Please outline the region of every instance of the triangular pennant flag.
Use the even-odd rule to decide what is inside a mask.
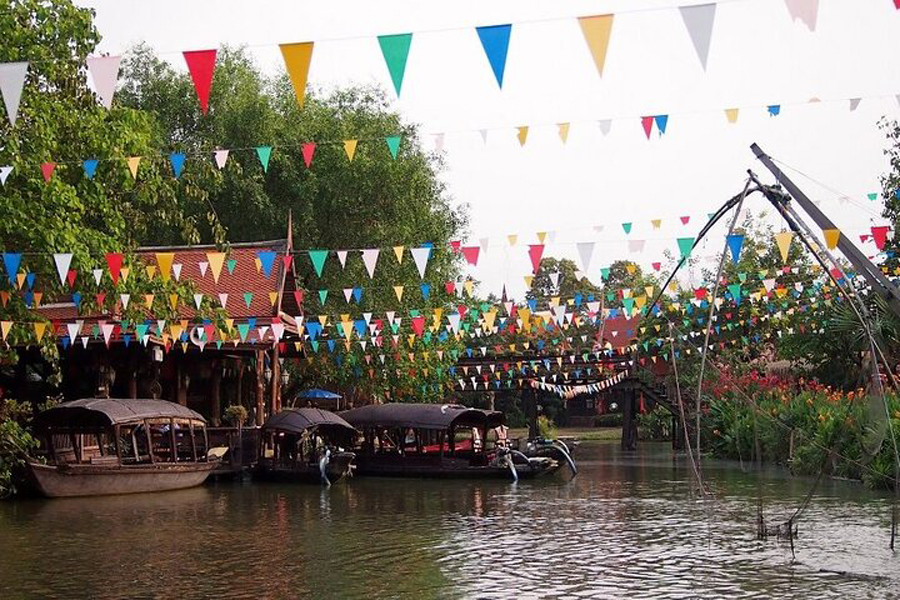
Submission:
[[[646,116],[641,118],[641,123],[646,136],[649,141],[651,134],[654,121],[654,117],[650,116]]]
[[[96,159],[87,159],[83,161],[83,169],[86,177],[90,180],[92,180],[96,172],[97,167],[100,162]]]
[[[695,239],[696,238],[690,237],[685,238],[678,238],[677,242],[682,259],[686,259],[690,257],[691,252]]]
[[[398,97],[400,96],[406,66],[413,33],[404,33],[406,34],[383,35],[378,37],[379,44]]]
[[[394,246],[393,249],[395,256],[397,259],[398,264],[402,264],[404,253],[405,246]]]
[[[119,68],[121,60],[121,56],[101,56],[99,57],[88,57],[86,60],[87,67],[93,81],[95,90],[101,101],[101,105],[110,110],[118,77]]]
[[[679,7],[681,15],[704,70],[706,70],[716,10],[716,3],[703,4]]]
[[[225,167],[229,154],[229,150],[225,149],[221,149],[214,152],[214,160],[216,165],[219,170]]]
[[[729,249],[730,249],[733,263],[737,264],[739,261],[741,251],[745,236],[740,234],[731,234],[726,237],[726,241]]]
[[[263,273],[266,278],[270,278],[275,260],[277,254],[273,251],[261,251],[257,254],[261,264]]]
[[[129,157],[126,162],[133,179],[136,179],[141,158],[142,157]]]
[[[69,253],[55,253],[53,256],[55,264],[61,285],[65,285],[69,272],[73,254]]]
[[[611,130],[612,124],[612,119],[599,120],[598,123],[601,133],[605,136],[609,134]]]
[[[16,277],[21,263],[22,253],[3,253],[2,256],[5,269],[6,269],[9,281],[12,286],[17,287]]]
[[[225,253],[221,252],[207,252],[206,256],[208,264],[212,271],[213,278],[215,283],[218,283],[219,278],[225,259]]]
[[[366,249],[362,250],[362,258],[366,269],[370,279],[374,277],[374,273],[380,250],[376,248],[377,249]]]
[[[596,67],[599,74],[602,78],[609,43],[614,16],[610,14],[608,15],[603,15],[579,17],[578,21]]]
[[[485,26],[476,28],[477,33],[498,85],[502,89],[507,54],[512,25],[510,24],[502,24],[504,25]]]
[[[841,233],[839,229],[828,229],[823,231],[827,247],[830,250],[834,250],[837,246],[840,239]]]
[[[336,253],[341,267],[343,270],[346,266],[346,262],[348,255],[348,250],[337,250]]]
[[[45,182],[49,182],[55,170],[56,166],[56,162],[46,162],[41,164],[41,169],[43,178]]]
[[[668,120],[668,115],[656,115],[655,118],[655,122],[657,126],[660,136],[666,133],[667,122]]]
[[[849,102],[850,102],[850,110],[851,112],[856,111],[858,107],[861,102],[861,98],[851,98]]]
[[[794,21],[799,20],[805,24],[810,30],[814,32],[816,28],[819,0],[785,0],[790,15]]]
[[[195,88],[201,108],[201,112],[205,115],[208,110],[208,101],[215,67],[217,51],[214,49],[209,50],[189,51],[182,52]]]
[[[789,231],[788,231],[775,234],[775,239],[784,263],[786,264],[788,260],[788,256],[791,243],[794,233]]]
[[[117,285],[120,274],[124,258],[124,255],[120,253],[107,253],[106,258],[107,266],[114,286]]]
[[[350,140],[344,140],[344,147],[345,153],[349,161],[353,161],[355,154],[357,146],[358,140],[354,139]]]
[[[462,247],[461,251],[468,264],[473,266],[477,266],[480,250],[481,248],[478,246],[472,246],[470,247]]]
[[[384,138],[388,147],[391,155],[393,159],[397,158],[399,148],[401,140],[401,136],[389,136]]]
[[[410,251],[412,255],[418,271],[420,275],[420,277],[424,279],[425,273],[431,250],[431,248],[426,246],[424,247],[411,248]]]
[[[317,145],[313,142],[308,142],[301,145],[301,152],[305,166],[308,168],[310,167]]]
[[[314,42],[303,42],[305,43],[282,44],[279,46],[288,73],[294,88],[295,94],[299,107],[302,108],[304,104],[306,85],[314,47]]]
[[[533,273],[537,273],[539,269],[542,256],[544,249],[544,244],[538,244],[536,245],[529,245],[528,253],[533,267]]]
[[[2,95],[7,115],[11,125],[15,127],[22,93],[27,73],[28,67],[28,62],[10,62],[8,63],[0,63],[0,95]]]
[[[517,136],[520,146],[524,146],[526,142],[528,133],[528,126],[520,126],[516,128],[518,132]]]
[[[563,144],[566,144],[569,132],[570,123],[566,122],[567,123],[559,123],[557,124],[559,136]]]
[[[175,179],[179,178],[184,166],[185,158],[185,154],[181,153],[173,153],[169,156]]]
[[[393,289],[397,298],[398,302],[402,302],[402,298],[404,289],[404,286],[400,285],[398,286],[393,286]]]
[[[259,146],[255,148],[259,160],[262,166],[264,173],[267,172],[272,150],[272,146]]]
[[[731,108],[725,110],[726,117],[728,122],[732,124],[736,123],[738,121],[739,113],[739,108]]]
[[[170,274],[175,254],[170,252],[165,253],[156,253],[155,255],[159,268],[160,275],[163,281],[166,282],[170,280]]]
[[[769,105],[768,107],[767,105],[767,110],[770,116],[773,117],[778,116],[780,113],[780,105]]]
[[[576,244],[583,271],[588,272],[595,245],[595,242],[582,242]]]
[[[318,277],[321,277],[323,272],[324,264],[328,254],[328,250],[309,250],[308,253],[315,270]]]
[[[0,185],[5,185],[8,177],[11,173],[14,167],[8,165],[6,166],[0,167]]]

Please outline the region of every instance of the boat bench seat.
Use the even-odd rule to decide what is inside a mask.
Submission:
[[[89,459],[91,464],[118,464],[118,456],[93,456]]]

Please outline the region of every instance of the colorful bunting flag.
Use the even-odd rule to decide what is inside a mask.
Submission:
[[[690,237],[684,238],[678,238],[677,241],[682,260],[689,258],[696,238]]]
[[[815,31],[817,22],[818,6],[819,0],[785,0],[790,15],[794,21],[799,20],[807,26],[811,32]]]
[[[716,3],[703,4],[679,7],[681,15],[704,71],[706,70],[716,10]]]
[[[221,149],[214,152],[214,160],[217,167],[220,170],[225,167],[229,154],[229,150],[225,149]]]
[[[775,234],[775,239],[784,263],[786,264],[788,260],[788,256],[791,242],[793,238],[793,232],[787,231]]]
[[[97,96],[100,98],[101,104],[109,111],[113,98],[118,77],[119,68],[121,60],[121,56],[97,56],[86,58],[87,67],[92,79]]]
[[[424,279],[427,265],[430,256],[431,248],[427,246],[422,246],[424,247],[411,248],[410,251],[412,255],[418,271],[420,275],[420,278]]]
[[[726,237],[726,241],[731,253],[733,263],[736,264],[739,262],[740,255],[745,236],[741,234],[731,234]]]
[[[183,55],[185,60],[196,91],[201,108],[201,112],[205,115],[208,111],[208,105],[209,97],[216,61],[217,50],[184,51]]]
[[[400,95],[413,33],[404,33],[406,34],[383,35],[378,37],[379,44],[381,49],[398,98]]]
[[[385,138],[385,140],[388,147],[391,155],[393,159],[397,158],[399,148],[401,140],[401,136],[389,136]]]
[[[185,160],[185,154],[181,153],[172,153],[169,158],[173,171],[175,178],[179,178],[183,168]]]
[[[544,244],[537,244],[535,245],[529,245],[528,253],[533,267],[533,273],[536,274],[538,272],[544,249]]]
[[[55,170],[56,166],[56,162],[43,162],[41,166],[42,175],[45,182],[49,182]]]
[[[563,123],[559,123],[557,124],[559,136],[563,144],[566,144],[569,132],[570,123],[567,122]]]
[[[11,173],[14,167],[8,165],[6,166],[0,167],[0,185],[5,185],[8,177]]]
[[[841,233],[839,229],[829,229],[823,230],[824,238],[825,236],[826,245],[829,250],[834,250],[837,246],[841,236]]]
[[[28,62],[10,62],[8,63],[0,63],[0,93],[3,99],[6,110],[7,116],[12,126],[16,123],[21,96],[28,70]]]
[[[350,140],[344,140],[344,147],[345,153],[349,161],[353,161],[355,154],[357,146],[358,140],[354,139]]]
[[[306,85],[314,47],[314,42],[302,42],[304,43],[280,44],[280,48],[285,65],[293,85],[298,105],[302,110],[304,103]]]
[[[379,249],[375,248],[371,249],[366,249],[362,250],[362,257],[365,267],[370,279],[374,278],[374,273],[380,251]]]
[[[136,180],[141,157],[130,157],[126,160],[129,171],[132,176],[132,178]]]
[[[301,151],[303,159],[306,168],[310,168],[317,145],[313,142],[308,142],[301,145]]]
[[[328,254],[328,250],[316,249],[318,250],[309,250],[308,253],[315,270],[318,277],[321,277],[323,272],[324,264]]]
[[[613,14],[602,15],[579,17],[578,21],[596,67],[599,75],[602,77],[613,23],[614,15]]]
[[[528,126],[521,126],[516,128],[518,132],[517,136],[520,146],[524,146],[526,142],[528,133]]]
[[[478,35],[485,53],[500,89],[502,89],[505,68],[512,25],[510,24],[478,27],[476,29]]]
[[[725,112],[728,123],[733,124],[737,123],[739,115],[739,108],[731,108],[725,110]]]
[[[255,148],[259,160],[262,166],[264,173],[267,173],[269,162],[271,156],[272,148],[271,146],[259,146]]]
[[[92,180],[96,172],[97,167],[99,163],[98,159],[88,159],[83,161],[83,169],[86,177],[90,180]]]

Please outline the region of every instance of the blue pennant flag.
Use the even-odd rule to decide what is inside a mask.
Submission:
[[[505,67],[512,24],[502,24],[504,25],[485,26],[476,28],[478,35],[499,87],[502,89]]]
[[[661,135],[666,133],[666,128],[668,119],[668,115],[655,115],[655,121],[660,134]]]
[[[172,153],[170,156],[170,160],[175,178],[179,178],[183,168],[185,160],[185,154],[181,153]]]
[[[276,253],[272,251],[260,251],[258,255],[262,268],[264,274],[266,278],[270,278],[276,255]]]
[[[16,285],[16,278],[21,261],[22,255],[21,253],[3,253],[3,261],[11,285],[15,287]]]
[[[426,283],[422,283],[420,286],[421,291],[424,301],[428,301],[430,294],[430,285]]]
[[[83,168],[85,175],[88,179],[93,179],[99,162],[97,159],[88,159],[83,161]]]
[[[726,240],[732,256],[732,260],[734,264],[738,263],[745,236],[740,234],[733,234],[727,236]]]
[[[769,105],[767,108],[769,115],[773,117],[779,115],[780,113],[780,105]]]
[[[358,287],[355,288],[353,288],[352,295],[352,296],[357,304],[361,304],[362,288]]]

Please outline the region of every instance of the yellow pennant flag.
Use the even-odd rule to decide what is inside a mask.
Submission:
[[[148,265],[145,267],[148,278],[152,280],[156,274],[157,268],[155,265]]]
[[[17,288],[21,290],[24,283],[26,279],[26,274],[24,273],[18,273],[16,276],[17,284]]]
[[[530,288],[532,284],[534,277],[530,275],[526,276],[524,276],[524,280],[526,287]]]
[[[154,295],[152,294],[148,294],[144,295],[144,300],[145,306],[148,310],[152,308],[153,301],[154,299]]]
[[[262,269],[262,263],[261,261],[258,257],[254,259],[254,262],[256,267],[257,273],[260,273]]]
[[[393,286],[394,291],[397,298],[398,302],[402,302],[402,298],[404,290],[404,286]]]
[[[208,252],[206,256],[213,275],[214,282],[217,283],[225,260],[225,252]]]
[[[307,79],[313,51],[314,42],[303,42],[305,43],[282,44],[279,46],[285,63],[286,68],[293,85],[298,105],[302,108],[304,104],[305,90],[307,83]]]
[[[171,270],[174,259],[174,253],[169,252],[165,253],[157,253],[155,254],[161,278],[164,282],[168,282],[170,278]]]
[[[517,239],[517,234],[511,234],[507,236],[508,240],[509,246],[513,246],[516,245]]]
[[[840,229],[828,229],[823,231],[825,238],[826,244],[829,250],[834,250],[837,246],[840,239]]]
[[[473,281],[471,279],[464,281],[464,288],[467,294],[471,297],[473,294],[473,285],[474,287]]]
[[[33,301],[36,308],[40,306],[43,294],[42,292],[34,292],[33,295]]]
[[[403,257],[404,255],[404,251],[405,247],[403,246],[394,246],[393,249],[394,252],[398,262],[398,264],[402,264]]]
[[[564,145],[567,141],[569,131],[570,123],[567,122],[563,123],[557,123],[559,137]]]
[[[130,274],[130,268],[128,267],[121,267],[120,270],[120,276],[123,282],[127,283],[128,277]]]
[[[733,124],[738,121],[739,112],[738,108],[725,109],[726,117],[729,123]]]
[[[631,275],[635,274],[636,270],[636,265],[632,263],[628,263],[627,265],[626,263],[626,271]]]
[[[536,235],[538,239],[540,244],[543,244],[547,235],[547,232],[537,232]]]
[[[520,144],[520,146],[524,146],[526,142],[528,133],[528,126],[521,126],[517,128],[518,132],[517,136]]]
[[[652,219],[651,222],[653,229],[656,230],[660,229],[661,225],[661,219]]]
[[[129,157],[127,160],[127,166],[134,180],[137,178],[138,168],[142,157],[137,157]]]
[[[40,343],[45,333],[47,324],[46,322],[34,322],[33,325],[37,342]]]
[[[344,140],[344,147],[345,153],[348,158],[348,160],[352,162],[354,158],[357,146],[358,140],[354,139],[349,140]]]
[[[787,263],[789,251],[793,236],[793,232],[785,231],[774,235],[775,239],[784,263]]]
[[[169,299],[171,307],[172,307],[173,311],[177,309],[178,299],[178,295],[176,294],[170,294]]]
[[[0,321],[0,338],[6,340],[13,325],[13,321]]]
[[[269,298],[271,306],[274,307],[277,301],[278,296],[278,292],[270,292],[269,294]]]
[[[602,77],[613,23],[613,14],[582,17],[578,18],[584,37],[590,51],[599,75]]]

